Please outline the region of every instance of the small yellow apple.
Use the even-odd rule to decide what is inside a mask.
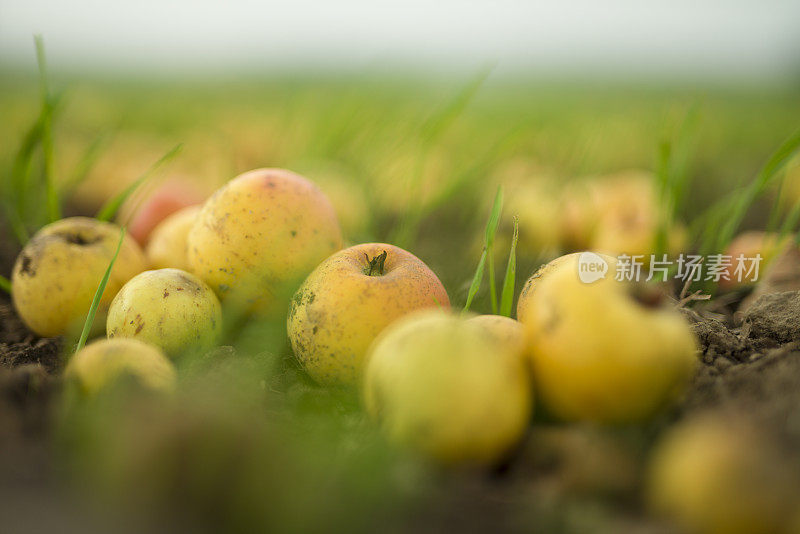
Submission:
[[[363,360],[369,346],[378,334],[392,322],[409,313],[424,308],[438,307],[449,308],[449,301],[446,291],[434,273],[416,256],[396,246],[380,243],[370,243],[353,246],[336,253],[317,267],[298,290],[291,301],[287,323],[288,333],[295,355],[314,379],[323,384],[347,385],[356,383],[361,375]]]
[[[377,422],[390,440],[443,464],[471,466],[490,465],[502,459],[524,436],[532,410],[530,379],[524,356],[512,343],[501,342],[480,322],[470,321],[446,312],[435,310],[416,313],[392,324],[376,340],[369,353],[364,380],[364,397],[367,412]]]
[[[190,273],[176,269],[161,269],[142,272],[124,285],[111,303],[107,321],[107,334],[109,338],[135,338],[159,347],[172,357],[189,350],[209,348],[217,341],[222,329],[221,307],[217,298],[209,286]]]
[[[257,169],[238,176],[219,189],[203,206],[188,236],[188,260],[193,272],[209,284],[223,300],[230,299],[235,303],[255,311],[274,310],[285,295],[289,294],[315,266],[342,246],[342,236],[333,207],[324,194],[310,181],[290,171],[281,169]]]
[[[202,206],[196,205],[183,208],[169,215],[154,228],[150,234],[145,252],[151,267],[156,269],[167,268],[175,268],[183,270],[189,270],[187,255],[187,242],[188,234],[195,221]]]
[[[83,324],[102,278],[115,253],[120,237],[120,228],[114,224],[84,217],[71,217],[49,224],[36,233],[19,254],[12,273],[12,297],[16,310],[27,326],[40,336],[55,336],[78,332]],[[126,234],[97,311],[95,325],[103,326],[110,302],[124,283],[147,267],[144,255],[134,240]]]
[[[762,438],[761,430],[744,420],[741,411],[734,414],[710,412],[694,416],[670,430],[657,446],[650,462],[648,486],[648,501],[654,511],[670,518],[689,531],[701,533],[748,534],[794,533],[799,524],[791,524],[798,519],[796,507],[800,499],[800,490],[793,471],[787,468],[785,460],[771,442]]]
[[[564,419],[615,423],[638,421],[651,416],[681,393],[696,368],[697,343],[690,326],[673,304],[653,298],[652,288],[615,280],[615,264],[594,253],[591,260],[609,265],[605,271],[584,271],[586,257],[580,253],[558,258],[534,283],[519,304],[521,320],[528,331],[534,380],[537,392],[551,412]]]
[[[65,370],[65,378],[77,383],[83,393],[93,395],[125,374],[133,376],[144,386],[157,391],[171,391],[175,385],[176,375],[173,365],[158,348],[138,340],[118,338],[120,339],[98,340],[87,345],[71,358]]]

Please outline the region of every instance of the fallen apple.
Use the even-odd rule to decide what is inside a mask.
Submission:
[[[480,322],[469,321],[446,312],[436,310],[421,312],[395,322],[379,335],[369,352],[364,380],[364,396],[366,409],[391,441],[444,464],[467,466],[488,466],[500,461],[524,436],[532,410],[530,379],[524,356],[512,343],[499,342]]]
[[[112,302],[109,309],[106,329],[109,338],[135,338],[159,347],[170,356],[174,357],[186,351],[209,348],[218,340],[222,327],[222,321],[220,303],[211,288],[194,275],[181,270],[168,268],[143,272],[134,277],[123,286]]]
[[[188,236],[188,259],[191,270],[211,286],[219,296],[251,311],[275,312],[305,277],[324,259],[342,247],[342,235],[332,205],[321,191],[308,180],[290,171],[281,169],[258,169],[240,175],[218,190],[203,206]]]
[[[710,412],[694,416],[670,430],[657,445],[650,462],[648,482],[648,500],[653,511],[671,519],[689,532],[734,534],[785,533],[797,532],[800,522],[796,507],[800,494],[795,472],[790,469],[773,442],[763,439],[761,430],[743,418],[743,413]]]
[[[38,335],[51,337],[80,331],[102,278],[115,253],[120,237],[120,228],[114,224],[83,217],[71,217],[49,224],[36,233],[19,254],[12,273],[12,297],[16,310],[27,326]],[[95,325],[103,326],[110,302],[124,283],[147,268],[145,257],[138,245],[129,235],[125,235],[119,253],[97,310]]]
[[[99,340],[91,343],[83,348],[71,358],[65,370],[65,378],[77,384],[81,392],[92,396],[124,375],[135,377],[144,387],[159,391],[171,391],[175,386],[176,374],[173,365],[158,348],[138,340],[121,338]]]
[[[128,225],[128,230],[142,247],[148,243],[151,233],[162,221],[172,214],[188,206],[199,205],[206,199],[206,195],[196,187],[184,182],[171,182],[160,187],[141,204],[132,216]]]
[[[187,255],[187,242],[188,234],[202,206],[195,205],[183,208],[168,216],[155,227],[151,233],[145,251],[148,260],[152,268],[158,269],[165,268],[175,268],[185,270],[189,270]]]
[[[657,288],[616,281],[612,262],[600,277],[594,271],[589,279],[581,269],[587,257],[582,254],[573,254],[558,259],[540,275],[519,305],[521,319],[529,334],[530,352],[536,391],[552,413],[566,420],[583,420],[614,423],[638,421],[653,415],[681,393],[692,375],[696,365],[697,344],[690,326],[674,305],[666,300]],[[592,255],[593,261],[604,263],[602,256]]]
[[[724,270],[724,275],[719,281],[720,288],[731,289],[754,283],[764,274],[771,262],[785,250],[787,249],[791,242],[791,236],[780,237],[779,233],[758,231],[747,231],[738,235],[730,243],[722,255],[728,257],[730,263]],[[758,268],[755,268],[757,262]]]
[[[515,320],[504,316],[503,315],[478,315],[467,319],[469,323],[477,325],[485,330],[487,334],[491,336],[496,344],[508,346],[510,350],[522,354],[528,351],[527,333],[523,325],[519,322]]]
[[[287,323],[288,334],[296,357],[315,380],[324,384],[348,385],[357,382],[361,375],[363,360],[369,346],[378,334],[391,323],[403,316],[419,309],[437,307],[449,308],[449,301],[446,291],[437,277],[422,261],[412,254],[393,245],[378,243],[355,245],[338,252],[326,260],[313,271],[295,294],[290,305]]]

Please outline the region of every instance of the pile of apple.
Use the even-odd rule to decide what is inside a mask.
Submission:
[[[370,243],[343,248],[343,238],[332,204],[310,180],[281,169],[258,169],[233,178],[200,206],[185,207],[166,218],[153,230],[144,252],[130,235],[125,237],[101,301],[95,324],[104,325],[107,338],[90,344],[71,358],[65,374],[86,393],[97,392],[122,374],[132,375],[152,389],[168,393],[177,380],[173,360],[190,351],[208,351],[223,333],[223,311],[274,320],[285,317],[291,348],[310,376],[323,387],[360,387],[366,410],[390,440],[437,462],[449,465],[493,465],[514,450],[529,430],[535,403],[562,420],[625,424],[645,420],[668,406],[689,382],[696,364],[697,343],[687,322],[671,300],[648,288],[614,279],[614,259],[608,256],[609,274],[589,284],[579,280],[579,254],[564,255],[544,266],[527,281],[518,302],[517,319],[451,312],[448,295],[438,277],[416,255],[390,244]],[[119,226],[78,217],[61,220],[42,229],[22,250],[12,274],[13,304],[31,330],[43,336],[67,335],[83,323],[99,281],[118,248]]]

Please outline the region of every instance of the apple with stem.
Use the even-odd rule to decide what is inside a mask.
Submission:
[[[328,258],[313,271],[295,294],[290,305],[287,324],[288,333],[295,355],[314,379],[323,384],[352,385],[359,379],[365,355],[370,344],[381,331],[400,317],[424,308],[449,308],[449,301],[446,291],[437,276],[416,256],[396,246],[380,243],[368,243],[347,248]]]

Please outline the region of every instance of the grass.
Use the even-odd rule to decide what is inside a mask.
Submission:
[[[508,317],[512,317],[512,308],[515,296],[516,286],[516,251],[519,235],[519,221],[517,216],[514,216],[512,241],[502,288],[501,299],[499,310],[500,315]]]
[[[494,278],[493,259],[492,261],[494,240],[499,226],[502,209],[503,199],[503,192],[502,187],[498,187],[486,226],[484,234],[484,242],[482,250],[467,296],[463,309],[464,312],[469,311],[473,301],[479,290],[483,279],[485,267],[488,261],[490,268],[490,275],[489,279],[492,310],[496,313],[497,306],[496,299],[496,291]]]
[[[781,144],[769,157],[751,182],[725,196],[709,208],[707,212],[698,217],[696,226],[700,239],[699,251],[704,255],[724,251],[739,230],[748,212],[758,199],[769,192],[780,188],[784,167],[800,150],[800,129],[784,140]],[[780,209],[773,203],[773,210]],[[786,220],[791,223],[792,215]],[[784,229],[788,231],[790,227],[785,225]],[[775,217],[771,213],[770,218]]]
[[[54,165],[53,128],[53,101],[49,86],[47,71],[47,65],[43,38],[38,34],[35,39],[36,54],[40,78],[41,106],[41,143],[43,158],[43,170],[45,183],[47,214],[49,222],[53,222],[61,218],[61,208],[56,181]]]
[[[124,203],[144,184],[152,177],[159,168],[171,160],[179,154],[183,148],[183,144],[178,144],[162,156],[141,175],[118,194],[107,201],[96,214],[96,218],[101,221],[109,221],[114,218]]]
[[[78,341],[74,353],[79,352],[85,345],[92,328],[98,308],[112,271],[122,246],[126,233],[126,227],[120,229],[120,235],[115,252],[99,284],[94,296]]]
[[[0,289],[8,294],[12,293],[11,292],[11,283],[9,279],[5,277],[0,275]]]

